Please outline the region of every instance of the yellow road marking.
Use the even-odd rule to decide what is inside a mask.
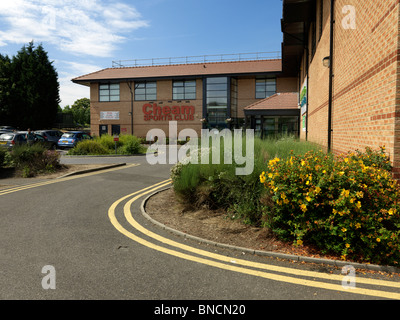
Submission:
[[[272,280],[313,287],[365,295],[379,297],[394,299],[400,299],[400,294],[391,292],[360,288],[345,289],[340,285],[327,283],[311,280],[302,279],[259,271],[222,263],[190,255],[162,247],[145,240],[133,234],[121,226],[115,216],[115,210],[118,204],[130,197],[137,195],[128,202],[124,207],[124,214],[129,223],[137,230],[157,240],[172,246],[197,254],[210,258],[216,259],[224,262],[231,263],[233,259],[228,257],[193,248],[162,237],[155,234],[139,225],[133,218],[130,209],[131,204],[139,198],[164,186],[168,185],[171,181],[167,180],[155,185],[148,187],[124,197],[114,202],[109,209],[108,215],[111,222],[117,230],[129,238],[145,246],[158,251],[184,259],[204,264],[223,269],[242,273],[256,276]],[[275,271],[297,275],[334,280],[342,280],[344,276],[336,275],[330,275],[314,272],[274,266],[247,261],[239,259],[235,259],[235,264],[239,264],[244,266]],[[361,283],[378,285],[395,287],[399,287],[398,283],[392,282],[361,278],[356,278],[357,283]]]
[[[19,191],[21,191],[33,188],[52,184],[60,182],[63,182],[80,178],[82,178],[99,174],[114,171],[128,168],[136,166],[138,166],[141,164],[130,164],[132,165],[121,166],[119,167],[102,170],[97,171],[78,175],[47,181],[36,183],[25,185],[9,188],[4,190],[0,190],[0,196]]]

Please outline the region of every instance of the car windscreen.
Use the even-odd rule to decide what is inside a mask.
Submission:
[[[14,135],[12,134],[4,134],[0,135],[0,140],[4,140],[11,141],[13,139]]]
[[[62,136],[62,138],[72,138],[76,135],[73,133],[64,133]]]

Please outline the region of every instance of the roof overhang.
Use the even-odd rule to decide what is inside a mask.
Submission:
[[[282,54],[282,70],[285,75],[292,76],[296,76],[298,73],[304,51],[307,46],[308,35],[308,31],[312,22],[315,21],[316,13],[316,0],[283,0],[283,16],[281,22],[281,29],[283,33]]]

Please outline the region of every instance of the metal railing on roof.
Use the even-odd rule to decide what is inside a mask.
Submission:
[[[150,66],[171,65],[204,63],[223,62],[248,61],[261,60],[266,60],[281,59],[281,51],[276,51],[274,52],[264,52],[248,53],[226,54],[207,55],[193,56],[177,57],[159,58],[141,59],[127,60],[120,60],[112,61],[112,68],[135,67]]]

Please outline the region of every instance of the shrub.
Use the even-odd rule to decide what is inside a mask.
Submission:
[[[6,154],[7,152],[5,148],[1,148],[0,146],[0,170],[3,166],[5,161]]]
[[[291,150],[295,150],[300,153],[315,149],[315,146],[309,143],[301,142],[295,138],[285,137],[278,140],[269,139],[267,140],[255,139],[254,148],[254,170],[250,175],[244,176],[237,176],[235,171],[237,166],[235,163],[231,164],[213,164],[207,164],[179,163],[171,169],[171,177],[174,189],[178,197],[188,204],[198,207],[205,205],[213,209],[222,208],[226,210],[228,215],[232,218],[239,219],[248,224],[259,225],[261,221],[264,210],[264,205],[260,201],[262,194],[266,192],[262,185],[258,181],[259,174],[263,169],[267,160],[268,159],[277,155],[282,156],[290,155]],[[214,150],[211,148],[207,150],[200,150],[203,152],[209,152],[211,157]],[[221,142],[221,147],[220,154],[222,159],[224,154],[223,145]],[[244,145],[242,150],[245,150]]]
[[[77,145],[73,148],[69,150],[68,154],[73,155],[105,155],[110,153],[110,151],[106,148],[101,143],[96,140],[84,140],[79,142],[78,141]]]
[[[397,264],[400,257],[400,192],[398,184],[392,178],[389,158],[385,155],[385,151],[382,147],[379,153],[368,148],[365,153],[357,152],[335,157],[319,152],[309,152],[303,156],[293,155],[285,160],[278,158],[269,161],[267,168],[260,176],[260,180],[268,192],[269,201],[275,204],[264,212],[268,226],[272,231],[283,239],[293,241],[297,245],[302,245],[304,240],[315,245],[325,252],[331,252],[341,255],[342,259],[352,259],[376,263]]]
[[[120,137],[120,142],[122,146],[120,153],[125,154],[137,154],[142,152],[141,140],[135,136],[129,135],[123,135],[121,136]]]
[[[21,171],[24,177],[31,177],[41,172],[51,172],[56,170],[60,165],[59,160],[60,156],[56,151],[48,150],[42,145],[38,144],[32,145],[18,145],[14,146],[11,153],[10,152],[12,162],[17,169]]]

